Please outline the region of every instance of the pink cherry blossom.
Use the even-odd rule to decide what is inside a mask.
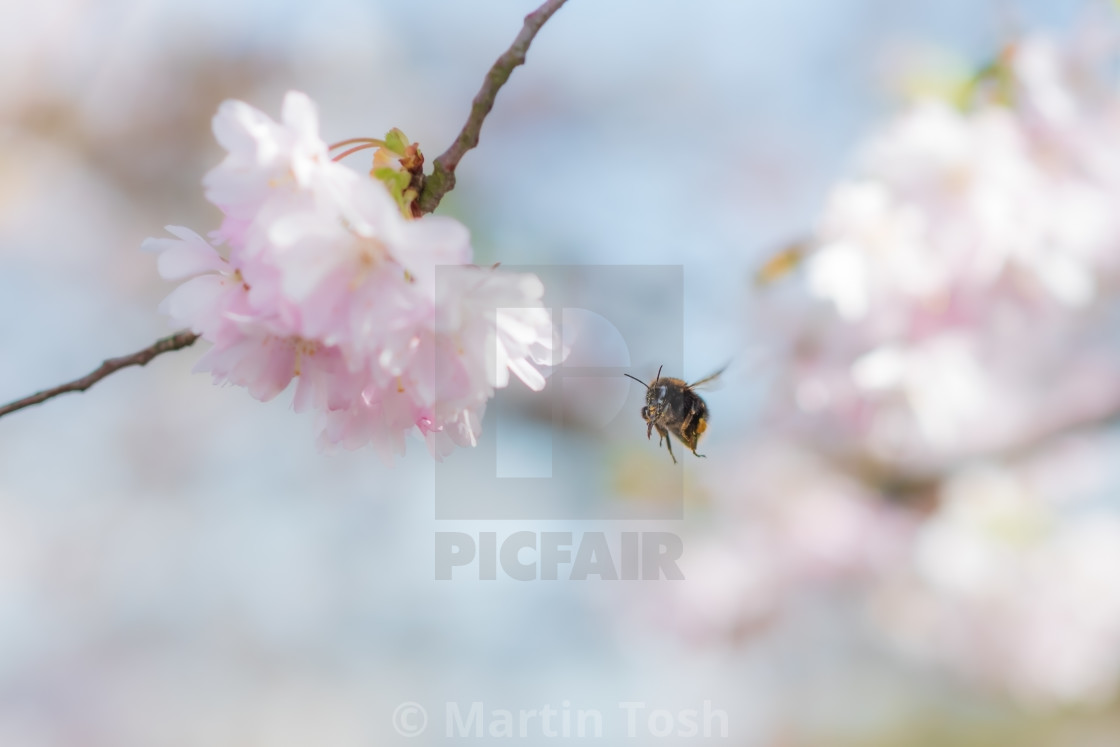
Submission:
[[[856,175],[836,185],[823,208],[805,267],[801,301],[765,314],[778,344],[788,349],[793,373],[786,382],[785,414],[823,447],[862,455],[906,471],[927,474],[978,454],[1001,452],[1071,422],[1120,405],[1120,350],[1108,339],[1106,305],[1114,303],[1120,269],[1120,151],[1115,134],[1120,123],[1120,94],[1105,81],[1104,65],[1052,40],[1032,37],[1014,46],[1004,62],[1011,103],[983,98],[966,111],[936,99],[919,99],[873,135],[863,149]]]
[[[1120,276],[1120,138],[1120,94],[1108,74],[1108,59],[1085,54],[1083,45],[1035,36],[1016,44],[1002,62],[1006,100],[981,98],[967,111],[933,100],[917,101],[873,136],[863,151],[857,175],[834,188],[817,228],[799,297],[787,301],[777,334],[788,337],[790,377],[779,411],[803,441],[843,464],[874,464],[884,486],[894,479],[916,479],[939,500],[918,531],[907,559],[866,580],[882,628],[907,650],[1032,703],[1101,702],[1115,694],[1120,673],[1120,597],[1104,571],[1120,562],[1120,519],[1115,511],[1069,499],[1075,474],[1042,489],[1026,477],[1035,467],[1013,461],[1021,452],[1050,454],[1053,438],[1080,423],[1094,423],[1120,408],[1120,355],[1114,325]]]
[[[515,375],[533,389],[542,389],[545,380],[535,366],[549,362],[553,336],[550,313],[542,306],[543,287],[537,277],[471,266],[470,232],[458,221],[443,216],[406,217],[382,183],[333,161],[328,146],[319,138],[317,110],[307,95],[291,92],[285,97],[281,123],[242,102],[224,102],[214,120],[214,131],[228,156],[204,178],[207,196],[225,215],[212,243],[186,228],[168,227],[176,238],[150,239],[144,247],[160,252],[159,269],[164,278],[184,281],[161,306],[176,324],[190,327],[212,344],[196,369],[210,372],[216,382],[244,386],[256,399],[271,400],[295,382],[293,408],[319,412],[322,442],[352,448],[371,443],[386,455],[403,454],[409,431],[425,438],[436,457],[477,442],[486,402]]]

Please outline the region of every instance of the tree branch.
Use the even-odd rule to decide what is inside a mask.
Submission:
[[[1028,460],[1065,438],[1087,432],[1120,426],[1120,399],[1092,412],[1082,413],[1076,417],[1029,434],[1017,443],[998,448],[978,451],[952,460],[923,472],[908,471],[898,465],[879,460],[864,452],[834,453],[825,455],[842,471],[894,501],[908,505],[930,508],[936,505],[946,478],[971,464],[986,462],[1001,464],[1011,464]]]
[[[116,371],[133,366],[144,366],[158,355],[188,347],[199,339],[199,335],[188,329],[162,339],[143,349],[132,354],[106,360],[96,369],[85,376],[65,384],[35,394],[13,402],[0,408],[0,417],[21,409],[38,404],[65,393],[84,391]]]
[[[501,55],[489,70],[479,91],[473,100],[470,115],[453,144],[441,155],[435,159],[432,173],[426,177],[423,189],[418,199],[420,212],[426,214],[435,210],[444,195],[455,186],[455,169],[466,152],[477,146],[483,122],[493,107],[498,92],[506,82],[515,68],[524,64],[529,47],[537,33],[549,18],[563,5],[566,0],[547,0],[543,5],[525,17],[522,29],[506,52]]]

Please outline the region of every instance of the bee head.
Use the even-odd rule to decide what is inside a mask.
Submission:
[[[663,385],[658,386],[651,386],[647,393],[647,405],[644,409],[647,411],[650,418],[656,418],[665,410],[668,404],[667,399],[667,387]]]
[[[666,392],[665,386],[657,386],[663,365],[659,370],[651,385],[644,382],[629,374],[623,374],[636,381],[644,386],[647,390],[646,397],[646,406],[642,407],[641,414],[642,418],[647,421],[651,421],[660,417],[663,406],[663,402]]]

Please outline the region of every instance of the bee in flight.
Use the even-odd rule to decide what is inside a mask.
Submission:
[[[659,433],[659,445],[664,441],[674,463],[678,462],[673,454],[669,437],[670,432],[697,457],[706,456],[697,453],[696,449],[699,438],[706,431],[709,413],[706,402],[693,390],[715,380],[727,366],[691,385],[677,378],[661,377],[661,366],[656,377],[648,384],[629,374],[623,374],[646,387],[646,404],[640,412],[647,425],[647,438],[651,438],[653,428]]]

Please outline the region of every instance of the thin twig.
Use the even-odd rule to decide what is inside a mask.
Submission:
[[[132,354],[106,360],[96,369],[85,376],[65,384],[35,394],[13,402],[0,408],[0,417],[66,393],[84,391],[116,371],[133,366],[143,366],[159,355],[188,347],[199,339],[199,335],[188,329],[162,339],[143,349]]]
[[[463,155],[478,144],[480,132],[483,122],[493,107],[497,94],[517,66],[524,64],[529,47],[537,33],[549,18],[563,5],[566,0],[548,0],[525,18],[523,27],[508,50],[500,56],[489,70],[479,91],[473,101],[469,117],[453,144],[441,155],[435,159],[432,172],[426,179],[418,201],[420,212],[426,214],[435,210],[444,195],[455,186],[455,170]]]

